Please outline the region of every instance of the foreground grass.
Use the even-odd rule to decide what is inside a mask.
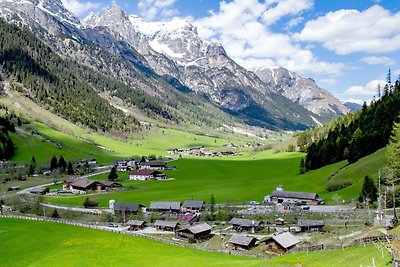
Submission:
[[[239,257],[178,247],[140,238],[60,224],[10,219],[0,219],[0,266],[279,266],[361,266],[367,266],[372,263],[372,257],[375,258],[376,266],[386,266],[390,259],[386,251],[384,260],[380,256],[380,252],[372,246],[360,247],[355,247],[343,250],[330,250],[311,253],[297,253],[269,260]]]

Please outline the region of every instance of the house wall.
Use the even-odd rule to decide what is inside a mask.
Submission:
[[[286,251],[277,243],[273,240],[272,239],[267,241],[266,240],[266,245],[265,249],[270,252],[276,254],[281,255],[285,254]]]
[[[275,197],[271,197],[271,202],[276,203],[281,203],[286,202],[294,204],[299,203],[300,203],[303,205],[317,205],[317,204],[316,200],[314,200],[308,199],[309,200],[293,198]]]
[[[145,175],[130,175],[129,178],[131,180],[149,180],[154,179],[154,177],[149,175],[143,176]]]

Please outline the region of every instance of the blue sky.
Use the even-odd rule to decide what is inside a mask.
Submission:
[[[232,58],[248,69],[252,69],[265,66],[281,66],[297,72],[304,76],[313,78],[319,86],[331,92],[341,100],[368,101],[376,94],[376,88],[379,83],[384,83],[388,69],[392,70],[392,80],[396,80],[400,72],[400,1],[396,0],[231,0],[107,0],[97,1],[75,0],[62,0],[67,8],[82,18],[92,11],[101,13],[113,3],[119,4],[128,14],[138,14],[148,21],[170,20],[174,17],[187,18],[198,28],[200,36],[206,40],[220,42]]]

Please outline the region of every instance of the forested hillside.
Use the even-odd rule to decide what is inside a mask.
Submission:
[[[105,131],[116,130],[129,131],[133,129],[138,125],[138,121],[131,116],[127,116],[121,111],[113,107],[96,93],[89,83],[82,78],[82,72],[78,72],[77,63],[63,59],[44,44],[28,31],[6,23],[0,19],[0,74],[5,78],[12,81],[13,88],[21,91],[32,99],[53,112],[75,123],[84,125],[95,130]]]
[[[387,145],[390,137],[394,122],[399,122],[400,104],[400,84],[397,80],[394,85],[388,84],[384,87],[383,97],[373,102],[368,107],[365,103],[359,114],[349,116],[344,120],[339,120],[335,127],[329,129],[328,133],[320,139],[313,142],[307,147],[307,155],[305,164],[307,170],[317,169],[323,166],[344,160],[347,160],[352,163],[365,156],[370,154]],[[304,138],[304,134],[301,138]]]
[[[15,152],[15,147],[13,142],[9,135],[9,132],[15,132],[15,127],[14,123],[16,122],[18,123],[22,123],[19,117],[16,116],[12,114],[9,114],[7,110],[3,107],[0,107],[1,114],[0,117],[0,159],[3,160],[11,159]]]

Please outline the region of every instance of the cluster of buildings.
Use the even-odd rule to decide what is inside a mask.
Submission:
[[[303,192],[285,191],[283,186],[279,185],[270,195],[265,196],[264,203],[279,204],[283,205],[285,209],[289,209],[295,205],[317,205],[322,204],[322,200],[318,198],[318,194],[316,193]]]
[[[115,166],[116,166],[118,172],[124,172],[129,171],[129,180],[163,180],[168,179],[167,175],[161,172],[161,170],[168,170],[172,168],[168,167],[166,162],[162,161],[150,161],[145,158],[140,159],[142,160],[125,159],[117,162]]]
[[[171,148],[166,151],[170,154],[177,155],[175,154],[182,155],[188,155],[198,157],[212,157],[229,156],[242,155],[239,153],[234,152],[236,151],[218,151],[220,152],[214,151],[209,151],[205,150],[204,146],[195,146],[197,147],[187,148],[189,149],[183,148]]]

